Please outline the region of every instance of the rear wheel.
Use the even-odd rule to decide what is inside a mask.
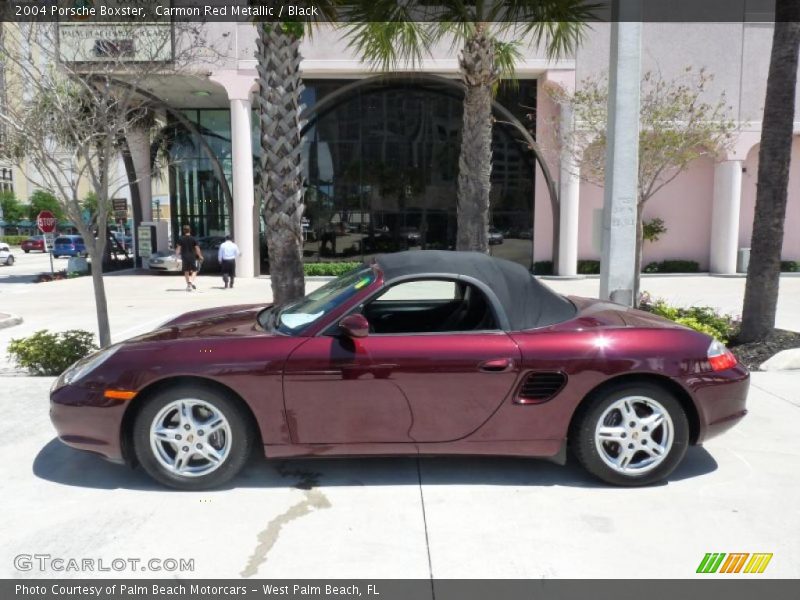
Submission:
[[[608,390],[590,400],[578,416],[571,434],[571,446],[579,461],[591,474],[608,483],[625,486],[638,486],[651,484],[667,477],[677,466],[685,455],[689,440],[689,424],[684,409],[674,396],[659,386],[647,384],[624,384]]]
[[[24,251],[23,249],[24,253],[28,254],[31,251],[28,249],[24,249]]]
[[[13,256],[14,255],[9,255],[6,260],[6,264],[7,266],[11,266],[14,264],[15,260]]]
[[[251,426],[236,402],[224,395],[199,386],[181,386],[166,390],[149,399],[136,417],[133,427],[134,446],[137,459],[147,473],[162,484],[182,490],[201,490],[221,485],[235,476],[244,465],[252,449],[254,436]]]

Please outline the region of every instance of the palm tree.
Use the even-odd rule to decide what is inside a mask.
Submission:
[[[304,87],[300,72],[301,56],[299,48],[305,30],[301,23],[258,23],[257,53],[259,82],[258,99],[261,149],[260,168],[261,175],[257,191],[262,201],[274,304],[281,304],[303,297],[305,288],[302,258],[302,241],[303,185],[301,143],[301,110],[300,96]]]
[[[459,68],[465,91],[457,192],[458,208],[456,249],[488,252],[489,211],[491,179],[492,105],[493,93],[501,79],[512,77],[522,39],[537,45],[546,44],[548,55],[555,58],[574,50],[582,39],[583,23],[591,17],[595,7],[582,0],[559,0],[475,1],[455,0],[434,8],[425,16],[417,6],[408,9],[393,0],[373,0],[351,6],[350,24],[343,26],[352,48],[366,61],[372,62],[387,71],[403,60],[415,64],[430,51],[431,46],[445,38],[452,38],[453,48],[460,47]]]
[[[788,189],[798,65],[798,55],[800,51],[800,4],[795,0],[776,0],[776,17],[762,126],[756,199],[751,248],[743,308],[740,342],[763,340],[774,330],[780,277],[780,263]]]

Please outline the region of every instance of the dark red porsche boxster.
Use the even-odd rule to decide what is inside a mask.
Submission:
[[[652,315],[599,300],[557,295],[517,264],[476,253],[415,251],[379,256],[374,263],[339,277],[294,303],[281,306],[239,306],[185,313],[154,331],[100,351],[72,366],[53,383],[50,414],[61,439],[71,446],[143,468],[160,483],[183,489],[209,488],[230,479],[241,469],[253,446],[261,446],[268,457],[368,455],[485,454],[546,457],[563,463],[568,446],[591,474],[616,485],[644,485],[667,477],[682,459],[689,444],[698,444],[730,427],[744,416],[750,374],[722,344],[705,335]]]

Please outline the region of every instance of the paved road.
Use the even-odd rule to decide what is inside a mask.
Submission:
[[[13,247],[12,250],[15,260],[14,266],[0,266],[0,295],[5,291],[7,286],[17,284],[25,284],[32,283],[36,275],[43,272],[50,272],[50,255],[39,252],[33,252],[26,254],[17,247]],[[56,270],[65,269],[68,259],[64,258],[54,259],[53,263]]]

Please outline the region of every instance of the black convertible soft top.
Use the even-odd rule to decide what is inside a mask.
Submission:
[[[576,314],[576,308],[572,303],[537,280],[522,266],[516,263],[475,252],[428,250],[420,250],[378,255],[375,259],[387,283],[400,279],[429,276],[455,277],[478,284],[491,300],[505,315],[508,323],[500,323],[505,328],[517,331],[541,327],[568,320]]]

